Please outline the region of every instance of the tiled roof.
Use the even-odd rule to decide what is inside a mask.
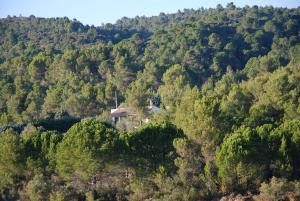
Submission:
[[[122,117],[130,115],[130,112],[128,108],[118,108],[116,109],[112,109],[111,112],[111,116],[114,117]]]
[[[115,109],[111,109],[111,116],[114,117],[121,117],[132,116],[137,115],[132,111],[135,111],[131,108],[119,107]],[[147,114],[151,114],[155,113],[159,111],[159,108],[155,106],[148,106],[144,108],[144,113]]]

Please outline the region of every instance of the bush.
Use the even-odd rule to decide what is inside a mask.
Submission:
[[[273,177],[269,183],[262,183],[260,188],[259,189],[260,193],[258,196],[254,196],[254,200],[257,201],[269,201],[288,200],[295,200],[295,201],[300,199],[300,182],[298,181],[290,182],[283,178],[279,178]]]

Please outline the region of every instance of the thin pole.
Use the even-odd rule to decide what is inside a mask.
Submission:
[[[116,110],[118,106],[117,92],[116,90],[115,93],[115,100]]]

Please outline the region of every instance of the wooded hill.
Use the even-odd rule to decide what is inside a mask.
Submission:
[[[4,129],[0,136],[0,187],[2,200],[153,200],[188,201],[230,199],[236,195],[253,200],[300,200],[300,31],[300,8],[248,7],[239,8],[230,2],[225,8],[219,5],[214,9],[189,9],[172,14],[149,17],[123,18],[112,24],[105,24],[99,27],[84,25],[77,21],[66,18],[8,17],[0,20],[0,127],[24,124],[28,125],[18,134],[15,129]],[[110,109],[114,107],[115,92],[119,100],[131,107],[143,118],[142,110],[151,98],[161,108],[160,112],[152,117],[152,122],[134,130],[122,130],[122,125],[115,127],[108,124]],[[73,126],[65,133],[57,129],[49,129],[38,126],[35,122],[43,122],[48,126],[65,118],[84,119]]]

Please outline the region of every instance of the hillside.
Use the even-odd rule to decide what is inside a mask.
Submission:
[[[233,197],[254,200],[300,200],[300,18],[300,8],[248,7],[239,8],[230,2],[225,9],[220,5],[213,9],[186,9],[173,14],[166,14],[150,17],[122,18],[114,24],[105,24],[99,27],[84,25],[75,19],[61,18],[9,17],[0,20],[0,200],[98,200],[115,201],[168,200],[172,201],[229,200]],[[125,130],[123,122],[115,126],[110,125],[109,110],[114,108],[116,94],[119,101],[135,110],[140,123],[144,117],[143,110],[151,100],[160,108],[160,112],[151,116],[151,123]]]

